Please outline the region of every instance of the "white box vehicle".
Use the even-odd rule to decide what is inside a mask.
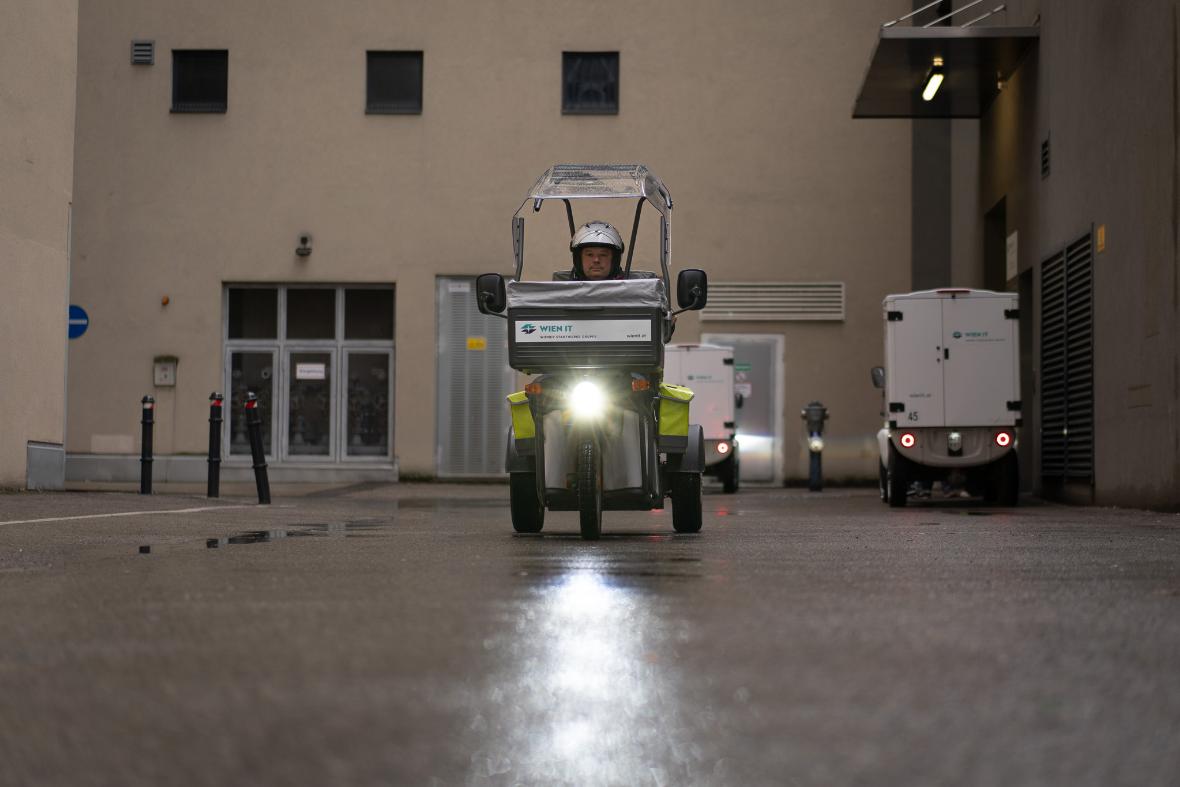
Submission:
[[[735,429],[735,410],[737,402],[734,385],[734,348],[705,344],[679,344],[665,346],[663,378],[665,382],[692,388],[695,395],[690,404],[690,422],[702,425],[705,443],[705,474],[718,477],[726,493],[737,492],[740,480],[740,461]]]
[[[929,483],[937,480],[961,485],[970,493],[1004,505],[1016,505],[1019,491],[1016,429],[1021,423],[1017,293],[964,289],[941,289],[886,296],[884,302],[886,367],[873,369],[874,385],[884,388],[884,414],[889,421],[878,435],[880,450],[880,482],[882,499],[893,506],[905,506],[907,490],[913,482]]]

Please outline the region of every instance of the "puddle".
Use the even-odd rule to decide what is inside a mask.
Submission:
[[[289,538],[333,536],[341,536],[348,538],[373,537],[378,535],[372,531],[392,526],[394,521],[387,519],[360,519],[337,523],[300,523],[284,528],[248,531],[230,536],[206,539],[206,548],[213,549],[233,545],[269,543]]]

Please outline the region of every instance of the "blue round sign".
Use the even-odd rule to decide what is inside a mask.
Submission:
[[[83,335],[86,331],[89,325],[89,318],[87,313],[81,306],[70,304],[68,314],[68,335],[69,339],[75,339]]]

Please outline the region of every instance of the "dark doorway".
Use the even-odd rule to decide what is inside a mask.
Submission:
[[[1007,289],[1007,275],[1006,271],[1007,249],[1006,198],[1001,198],[984,216],[984,285],[986,289],[994,291],[1003,291]]]

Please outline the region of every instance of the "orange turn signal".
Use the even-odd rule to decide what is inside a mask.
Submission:
[[[528,394],[533,395],[538,395],[542,393],[542,387],[540,383],[533,382],[526,384],[524,391]]]
[[[632,388],[633,392],[645,391],[650,389],[651,385],[650,381],[645,378],[632,379]]]

